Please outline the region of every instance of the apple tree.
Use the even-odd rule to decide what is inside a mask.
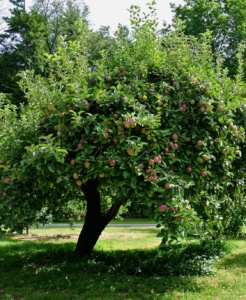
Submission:
[[[20,84],[28,103],[17,111],[14,105],[1,106],[0,173],[0,223],[3,229],[21,232],[26,225],[34,222],[37,214],[44,206],[53,209],[72,199],[86,202],[86,213],[85,222],[79,237],[75,252],[79,256],[90,254],[101,233],[120,208],[130,201],[159,223],[162,245],[190,234],[218,236],[222,234],[233,203],[232,196],[237,185],[237,179],[232,184],[234,160],[240,159],[240,144],[244,139],[244,128],[235,124],[233,110],[225,106],[233,100],[236,104],[242,100],[240,94],[246,89],[240,79],[230,80],[219,64],[215,67],[206,34],[200,41],[183,35],[182,28],[177,27],[171,34],[163,36],[157,29],[158,25],[154,17],[154,7],[150,5],[151,11],[150,16],[140,16],[138,6],[131,6],[132,41],[128,40],[119,26],[116,36],[116,42],[91,66],[88,61],[86,29],[81,28],[79,41],[65,42],[61,40],[57,53],[46,56],[48,77],[36,76],[30,71],[23,73]],[[111,205],[105,212],[107,197],[111,198]]]

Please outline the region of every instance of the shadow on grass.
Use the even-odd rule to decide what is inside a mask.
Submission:
[[[4,267],[5,270],[17,267],[27,268],[35,268],[41,270],[49,269],[52,264],[53,270],[57,269],[65,271],[70,269],[78,272],[82,269],[89,274],[105,273],[115,275],[151,276],[208,275],[213,273],[213,264],[216,258],[225,252],[224,245],[218,242],[207,241],[201,244],[193,243],[194,244],[175,245],[162,249],[112,251],[95,250],[90,256],[83,258],[75,258],[73,254],[75,243],[65,243],[59,244],[27,241],[10,244],[6,243],[1,250],[3,263],[0,267]],[[0,246],[2,244],[0,239]]]
[[[3,279],[0,283],[0,290],[19,290],[23,297],[24,288],[29,294],[35,294],[31,299],[65,299],[57,297],[61,291],[75,297],[83,293],[83,299],[112,299],[112,289],[125,295],[124,300],[131,291],[132,299],[156,299],[150,295],[145,297],[151,290],[161,294],[172,292],[201,291],[202,288],[196,288],[196,281],[189,275],[208,275],[212,273],[212,268],[215,257],[219,256],[224,250],[223,244],[210,241],[199,244],[174,245],[164,249],[113,251],[96,250],[89,257],[78,259],[73,256],[75,244],[70,242],[59,244],[43,242],[23,241],[19,242],[15,240],[11,243],[1,243],[5,241],[0,238],[0,272]],[[36,290],[43,296],[39,298],[36,294]],[[48,292],[53,295],[43,298]],[[104,289],[105,294],[99,298]]]

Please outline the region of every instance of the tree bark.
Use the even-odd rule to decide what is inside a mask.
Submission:
[[[119,209],[122,204],[122,202],[114,203],[106,214],[102,217],[101,211],[100,194],[97,190],[99,183],[97,179],[89,180],[82,186],[82,190],[85,196],[87,204],[87,211],[84,224],[80,234],[78,240],[75,251],[76,256],[83,257],[87,255],[91,254],[92,251],[96,243],[102,232],[107,225],[110,221],[117,213]]]

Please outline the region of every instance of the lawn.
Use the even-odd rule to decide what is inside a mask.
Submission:
[[[218,245],[214,247],[207,245],[200,247],[198,243],[188,243],[183,246],[177,246],[170,249],[157,250],[160,239],[155,237],[158,231],[155,227],[109,227],[102,233],[93,255],[89,259],[73,260],[72,254],[80,228],[68,228],[42,227],[38,229],[32,228],[30,236],[22,235],[0,238],[0,300],[16,299],[33,300],[46,299],[44,300],[109,299],[167,299],[198,300],[216,299],[220,300],[229,299],[246,299],[246,238],[228,241],[226,246]],[[213,274],[209,260],[210,256],[214,258],[228,248],[232,250],[214,263]],[[207,270],[207,276],[187,275],[196,272],[205,274]],[[176,276],[162,276],[166,272]]]

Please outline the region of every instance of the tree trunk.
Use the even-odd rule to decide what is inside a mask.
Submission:
[[[103,217],[101,214],[101,210],[100,195],[97,190],[99,183],[97,179],[93,180],[89,180],[82,186],[82,190],[85,196],[87,204],[87,211],[84,224],[82,229],[76,246],[75,253],[77,256],[82,257],[91,254],[92,251],[99,237],[104,229],[110,221],[117,213],[122,203],[121,202],[113,204],[107,213]]]

